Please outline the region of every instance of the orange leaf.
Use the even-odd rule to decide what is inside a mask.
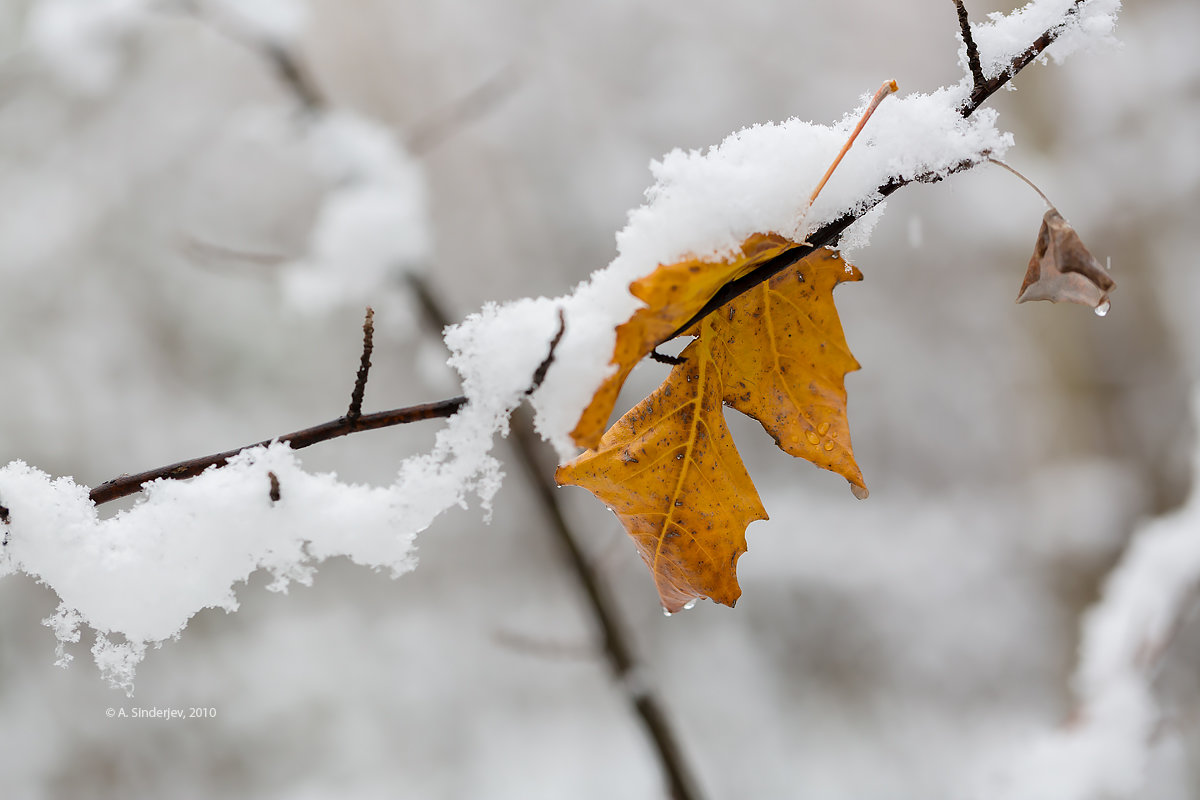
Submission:
[[[664,607],[673,613],[700,596],[731,606],[741,594],[736,575],[736,559],[746,550],[745,527],[767,515],[734,446],[723,417],[723,402],[759,420],[785,451],[845,476],[861,498],[867,493],[852,453],[846,415],[845,373],[859,367],[847,347],[831,295],[841,281],[860,280],[862,274],[829,251],[819,250],[702,320],[687,333],[698,338],[688,346],[664,383],[603,435],[598,446],[558,469],[556,481],[588,489],[616,512],[652,572]]]
[[[630,293],[647,304],[616,328],[616,343],[611,363],[617,368],[601,385],[584,411],[571,434],[576,444],[584,448],[596,447],[611,415],[621,388],[635,365],[697,312],[728,282],[744,275],[771,258],[797,246],[794,242],[776,234],[753,234],[743,242],[740,254],[727,261],[709,261],[690,259],[667,265],[660,265],[653,273],[630,283]]]
[[[768,517],[734,445],[722,413],[723,386],[711,350],[713,336],[710,318],[701,323],[701,336],[682,352],[683,362],[673,368],[665,383],[622,418],[603,436],[598,446],[557,470],[556,481],[589,489],[617,514],[652,572],[665,610],[675,612],[700,596],[732,606],[741,594],[736,577],[736,560],[746,549],[744,530],[750,522]]]
[[[716,339],[713,354],[723,379],[725,403],[759,421],[783,451],[844,476],[851,484],[857,497],[866,497],[866,488],[852,452],[846,410],[845,374],[861,366],[849,351],[831,293],[842,281],[860,281],[863,274],[832,251],[822,249],[737,298],[713,316]]]

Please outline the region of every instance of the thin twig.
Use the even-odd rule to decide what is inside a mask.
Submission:
[[[300,449],[353,433],[379,429],[418,421],[452,416],[467,402],[465,397],[460,396],[444,400],[360,416],[354,420],[343,417],[298,431],[219,453],[192,459],[130,475],[126,475],[104,482],[90,491],[90,499],[97,505],[137,493],[144,483],[158,479],[185,479],[197,476],[209,467],[225,465],[233,456],[249,449],[283,441],[294,449]]]
[[[356,377],[346,418],[352,421],[357,420],[361,415],[362,404],[371,365],[370,360],[373,348],[373,309],[367,306],[363,326],[363,346],[360,360],[360,364]]]
[[[953,0],[956,7],[962,38],[966,47],[969,68],[975,90],[978,89],[986,83],[982,70],[978,48],[972,34],[967,11],[962,0]]]
[[[695,778],[657,694],[637,681],[641,668],[634,652],[632,636],[623,628],[618,604],[578,544],[568,525],[559,501],[557,486],[547,478],[550,472],[539,463],[538,451],[540,442],[528,418],[520,414],[514,416],[511,436],[518,461],[525,473],[551,529],[584,596],[601,636],[604,653],[613,674],[641,722],[654,748],[666,779],[672,800],[698,800],[702,797]],[[418,297],[429,327],[441,332],[449,322],[448,316],[428,284],[419,275],[409,274],[408,279]]]
[[[280,501],[281,495],[280,482],[276,473],[272,471],[268,471],[269,487],[269,498],[272,503]]]
[[[530,386],[526,391],[527,396],[532,395],[542,384],[553,361],[556,350],[565,332],[565,311],[559,307],[558,314],[559,326],[549,345],[548,354],[539,365],[533,374]]]

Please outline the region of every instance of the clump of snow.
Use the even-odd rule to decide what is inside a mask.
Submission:
[[[307,140],[314,165],[329,185],[313,228],[307,257],[286,266],[282,274],[285,295],[296,306],[307,311],[321,311],[343,305],[364,305],[378,301],[380,295],[395,287],[402,272],[419,268],[428,263],[432,249],[427,211],[426,183],[420,166],[383,126],[350,112],[338,111],[320,115],[313,123]]]
[[[1031,43],[1048,30],[1057,30],[1057,38],[1042,54],[1041,58],[1052,57],[1059,64],[1072,53],[1094,46],[1115,44],[1114,31],[1121,0],[1088,0],[1080,5],[1077,12],[1068,14],[1069,9],[1077,4],[1075,0],[1034,0],[1009,14],[993,13],[989,15],[989,22],[972,26],[972,34],[979,49],[981,65],[985,78],[990,79],[1003,75],[1013,60],[1027,51]],[[960,50],[960,64],[967,69],[965,44]]]
[[[78,641],[78,628],[85,623],[102,635],[96,645],[97,662],[106,676],[123,686],[131,686],[132,670],[149,645],[177,636],[192,615],[205,607],[237,608],[233,587],[257,569],[266,569],[276,577],[272,588],[283,590],[290,581],[310,582],[314,564],[333,555],[346,555],[356,562],[402,574],[414,565],[413,534],[397,516],[393,490],[343,484],[332,475],[305,474],[286,444],[241,453],[223,469],[211,469],[190,482],[161,481],[148,485],[145,500],[109,519],[99,519],[84,487],[67,478],[53,479],[19,461],[0,469],[0,494],[10,511],[7,545],[0,556],[0,575],[23,571],[52,587],[60,595],[61,608],[50,624],[61,643]],[[270,501],[268,472],[275,472],[281,488],[281,500]],[[127,642],[115,645],[110,638],[119,632]]]

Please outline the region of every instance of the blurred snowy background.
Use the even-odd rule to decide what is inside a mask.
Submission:
[[[364,0],[0,0],[0,465],[16,458],[87,484],[335,418],[345,408],[359,352],[362,305],[376,306],[377,340],[367,411],[456,395],[439,336],[423,321],[404,272],[419,271],[458,319],[489,301],[563,293],[613,257],[613,236],[650,182],[647,163],[673,147],[703,148],[743,125],[793,116],[833,122],[887,77],[924,92],[959,80],[957,25],[950,3],[621,2],[593,3]],[[1077,55],[1061,67],[1032,66],[990,103],[1017,140],[1008,160],[1042,187],[1119,281],[1107,319],[1079,307],[1013,304],[1044,208],[1028,188],[996,168],[897,193],[857,262],[867,279],[836,293],[848,340],[864,369],[847,378],[855,450],[873,494],[860,504],[838,478],[780,454],[753,422],[733,428],[773,520],[751,526],[737,611],[708,604],[664,620],[645,570],[614,519],[585,492],[563,490],[574,529],[622,600],[624,616],[708,798],[1200,797],[1200,625],[1186,617],[1154,672],[1154,722],[1124,742],[1121,716],[1094,750],[1039,763],[1046,737],[1087,726],[1071,687],[1083,618],[1137,529],[1187,500],[1194,438],[1188,399],[1200,372],[1200,226],[1200,8],[1191,0],[1160,0],[1123,11],[1118,50]],[[602,657],[587,609],[518,465],[502,447],[509,473],[488,526],[477,507],[445,515],[418,539],[420,567],[397,580],[337,560],[322,566],[312,587],[271,594],[257,578],[239,591],[239,613],[205,612],[142,664],[133,700],[103,684],[81,643],[69,670],[54,669],[54,593],[21,576],[0,581],[0,773],[5,797],[661,798],[659,767]],[[303,452],[304,465],[358,481],[389,483],[402,456],[428,449],[440,421],[352,437]],[[267,53],[285,46],[336,113],[312,116]],[[107,720],[106,707],[215,707],[215,720]],[[625,397],[644,395],[666,371],[651,363],[637,370]],[[395,237],[371,237],[373,214],[394,220]]]

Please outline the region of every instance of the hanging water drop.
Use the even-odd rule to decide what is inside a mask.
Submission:
[[[683,610],[689,610],[695,607],[698,601],[697,597],[692,599],[683,606]]]
[[[1110,308],[1110,302],[1106,299],[1094,308],[1094,312],[1097,316],[1102,317],[1106,316]]]
[[[869,495],[869,491],[864,487],[853,484],[851,484],[851,490],[856,499],[863,500],[867,499]]]

